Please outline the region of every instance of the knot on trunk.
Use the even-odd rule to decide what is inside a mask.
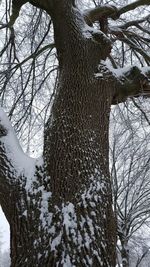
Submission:
[[[134,82],[136,88],[136,86],[138,87],[140,83],[140,92],[144,92],[144,93],[149,92],[150,94],[150,82],[148,78],[138,67],[135,66],[131,68],[129,73],[126,73],[126,78],[133,81],[131,82]],[[145,91],[146,89],[146,92]]]
[[[101,31],[100,30],[98,31],[92,31],[91,33],[93,38],[94,44],[95,42],[98,46],[99,44],[100,52],[100,59],[101,59],[105,60],[111,52],[112,46],[110,39]]]
[[[5,127],[1,124],[1,119],[0,122],[0,137],[6,136],[8,132]]]

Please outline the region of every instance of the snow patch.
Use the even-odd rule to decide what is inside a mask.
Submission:
[[[18,173],[19,174],[22,176],[23,175],[26,177],[33,177],[34,175],[35,169],[35,165],[36,159],[31,158],[26,155],[23,151],[16,137],[16,135],[14,131],[8,118],[2,108],[0,108],[0,123],[7,131],[7,135],[1,137],[1,141],[4,143],[6,151],[7,156],[11,163]]]
[[[51,251],[55,251],[57,246],[61,243],[62,235],[61,231],[59,234],[59,235],[54,238],[51,244]]]
[[[63,224],[66,230],[67,235],[69,235],[70,229],[75,229],[77,228],[77,224],[76,220],[77,221],[74,205],[71,203],[69,203],[66,205],[63,204],[62,212],[63,220]]]
[[[72,264],[71,260],[69,255],[66,256],[66,257],[62,259],[61,263],[63,267],[74,267],[76,266]]]
[[[102,64],[103,65],[109,70],[107,71],[110,71],[116,78],[120,78],[119,79],[124,76],[125,73],[130,72],[130,70],[134,67],[138,67],[145,76],[146,74],[146,73],[150,72],[150,67],[148,66],[139,68],[139,66],[133,65],[131,67],[131,65],[121,68],[116,68],[118,69],[113,68],[113,67],[110,61],[108,60],[102,60],[100,64],[100,68]],[[95,73],[95,77],[102,77],[102,73]]]

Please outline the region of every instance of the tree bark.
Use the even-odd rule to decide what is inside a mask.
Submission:
[[[109,175],[108,156],[108,137],[109,115],[113,89],[110,85],[110,83],[103,80],[98,82],[94,74],[100,58],[105,58],[111,45],[105,43],[106,50],[102,39],[100,43],[95,43],[93,40],[83,37],[81,29],[85,27],[83,19],[78,11],[68,7],[69,12],[66,15],[66,9],[59,4],[55,9],[58,12],[53,17],[55,36],[55,41],[59,57],[60,65],[60,77],[52,112],[45,129],[44,157],[46,165],[46,169],[50,177],[49,189],[52,193],[52,205],[56,206],[59,211],[59,217],[62,217],[62,211],[63,207],[68,208],[72,204],[74,214],[69,215],[72,222],[72,215],[76,221],[76,225],[74,229],[62,229],[62,222],[58,219],[52,223],[59,225],[60,229],[58,235],[61,235],[61,241],[62,247],[67,247],[65,259],[70,258],[73,266],[115,266],[115,223],[112,210],[111,189],[111,183]],[[57,248],[59,257],[56,257],[56,264],[64,259],[61,251]],[[77,29],[77,21],[80,26]],[[63,33],[60,25],[63,25]]]
[[[122,245],[121,251],[122,265],[124,267],[129,267],[129,251],[127,246],[128,246],[127,242],[123,240],[121,242],[121,247]]]

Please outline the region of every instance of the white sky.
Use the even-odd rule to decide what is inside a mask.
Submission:
[[[3,244],[2,245],[2,252],[4,252],[4,251],[9,249],[10,245],[10,236],[9,225],[1,208],[0,206],[0,240]]]

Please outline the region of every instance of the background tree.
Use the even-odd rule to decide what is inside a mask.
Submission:
[[[134,106],[135,101],[126,102],[126,108],[122,105],[115,108],[111,115],[111,124],[110,151],[111,173],[113,181],[114,204],[117,217],[118,233],[120,244],[119,248],[122,259],[122,266],[128,267],[129,266],[136,266],[135,261],[133,265],[133,258],[135,258],[135,254],[134,248],[141,247],[144,235],[142,231],[141,238],[140,237],[140,231],[149,223],[150,219],[150,182],[149,175],[150,171],[149,156],[149,122],[141,118],[143,123],[139,119],[143,113],[147,116],[143,109],[141,110]],[[141,249],[139,248],[140,253],[136,255],[137,259],[135,260],[140,264],[149,251],[148,242],[142,245],[148,248],[143,254]],[[136,239],[139,238],[139,241]]]
[[[129,27],[135,25],[134,21],[130,21],[130,25],[114,23],[111,20],[118,21],[122,15],[143,5],[148,6],[150,1],[142,0],[136,1],[131,4],[121,7],[109,5],[99,6],[81,13],[73,0],[29,1],[30,4],[36,6],[40,11],[34,8],[30,14],[30,20],[24,22],[22,29],[28,35],[27,24],[32,29],[34,34],[30,45],[29,56],[25,57],[21,46],[26,44],[26,37],[21,40],[19,35],[13,25],[18,17],[21,6],[27,2],[14,0],[12,7],[12,13],[10,17],[10,1],[6,2],[6,11],[1,24],[1,30],[6,32],[6,36],[2,41],[3,46],[1,52],[2,62],[1,81],[2,103],[5,104],[5,95],[8,94],[7,88],[12,91],[17,98],[11,108],[10,117],[21,108],[24,115],[16,126],[19,130],[20,121],[23,127],[27,119],[32,117],[34,113],[33,104],[36,95],[44,84],[49,77],[51,72],[48,67],[50,63],[51,51],[55,44],[59,65],[53,104],[44,132],[44,146],[42,159],[34,160],[26,156],[19,147],[12,128],[4,113],[1,110],[1,124],[0,128],[1,140],[0,160],[1,164],[0,185],[0,201],[6,216],[10,224],[11,236],[11,254],[12,266],[115,266],[116,227],[112,208],[111,181],[109,175],[108,152],[109,148],[108,136],[110,105],[123,102],[130,96],[148,95],[150,88],[147,77],[148,69],[141,70],[136,67],[125,69],[118,72],[103,60],[109,59],[115,69],[117,65],[111,53],[111,47],[118,39],[132,48],[145,63],[149,64],[149,57],[144,49],[140,47],[143,42],[143,38],[135,36],[135,32],[129,32]],[[37,35],[41,19],[45,22],[45,31],[41,28],[42,39],[39,44]],[[53,22],[54,40],[49,36],[49,28]],[[147,15],[137,24],[149,23]],[[146,48],[148,48],[148,38],[144,40]],[[100,29],[93,28],[96,21]],[[43,57],[44,66],[40,60],[41,53]],[[129,42],[129,36],[133,38],[133,42]],[[47,92],[42,96],[45,100]],[[32,124],[30,119],[28,125]],[[26,114],[30,114],[29,118]]]
[[[0,235],[0,267],[2,266],[2,248],[1,250],[2,245],[1,238],[1,233]]]
[[[138,240],[136,235],[136,241],[132,243],[134,244],[132,245],[136,246],[133,248],[131,245],[132,255],[131,257],[130,255],[130,266],[133,267],[141,267],[148,266],[149,264],[150,257],[150,253],[149,249],[150,249],[147,243],[148,239],[147,242],[145,239],[147,238],[142,238],[140,235]],[[139,239],[139,243],[137,242]]]
[[[3,251],[2,246],[3,244],[2,239],[2,235],[0,231],[0,267],[9,267],[10,265],[10,259],[9,250],[5,251]]]

